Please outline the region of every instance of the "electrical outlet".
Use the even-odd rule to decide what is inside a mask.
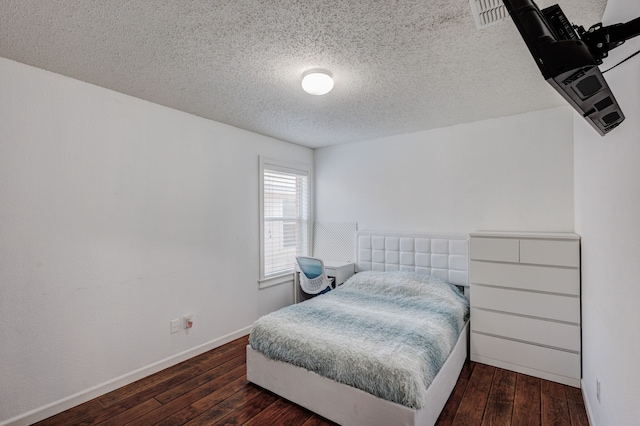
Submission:
[[[175,319],[170,321],[170,333],[172,334],[178,332],[180,329],[181,320],[179,319]]]
[[[188,315],[184,317],[184,323],[183,325],[184,329],[189,329],[193,327],[193,315]]]
[[[597,399],[600,404],[601,401],[601,384],[600,380],[596,378],[596,393]]]

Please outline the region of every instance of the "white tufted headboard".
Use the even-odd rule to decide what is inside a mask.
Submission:
[[[452,284],[468,287],[468,260],[469,246],[468,235],[460,234],[410,234],[367,231],[357,231],[357,271],[371,270],[384,271],[407,271],[430,275],[440,278]]]

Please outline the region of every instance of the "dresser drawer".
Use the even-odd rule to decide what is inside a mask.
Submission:
[[[576,295],[580,295],[580,275],[578,269],[574,269],[538,266],[470,261],[470,274],[473,284],[482,284],[522,289]]]
[[[479,334],[471,332],[471,352],[473,361],[475,355],[500,361],[514,365],[542,371],[579,380],[581,372],[581,362],[579,354],[542,347]]]
[[[580,267],[580,254],[578,241],[531,240],[524,239],[520,241],[520,262],[523,263],[561,266],[576,267]]]
[[[505,312],[569,322],[576,324],[580,324],[580,297],[554,295],[517,290],[513,290],[476,285],[472,285],[471,292],[471,306]]]
[[[471,259],[492,261],[515,262],[519,261],[519,239],[491,238],[471,237],[470,242],[470,255]]]
[[[473,308],[471,312],[471,330],[542,345],[580,352],[580,326],[512,315]]]

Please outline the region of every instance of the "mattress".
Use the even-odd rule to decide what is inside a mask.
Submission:
[[[469,302],[456,287],[436,278],[407,272],[385,272],[367,271],[355,275],[337,289],[299,304],[290,306],[260,318],[253,326],[249,341],[251,348],[272,359],[289,363],[392,402],[416,409],[422,408],[428,387],[453,348],[469,316]]]

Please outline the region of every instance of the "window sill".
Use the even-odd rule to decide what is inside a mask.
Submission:
[[[259,289],[263,289],[287,283],[293,284],[294,278],[293,272],[285,274],[258,280],[259,285]]]

